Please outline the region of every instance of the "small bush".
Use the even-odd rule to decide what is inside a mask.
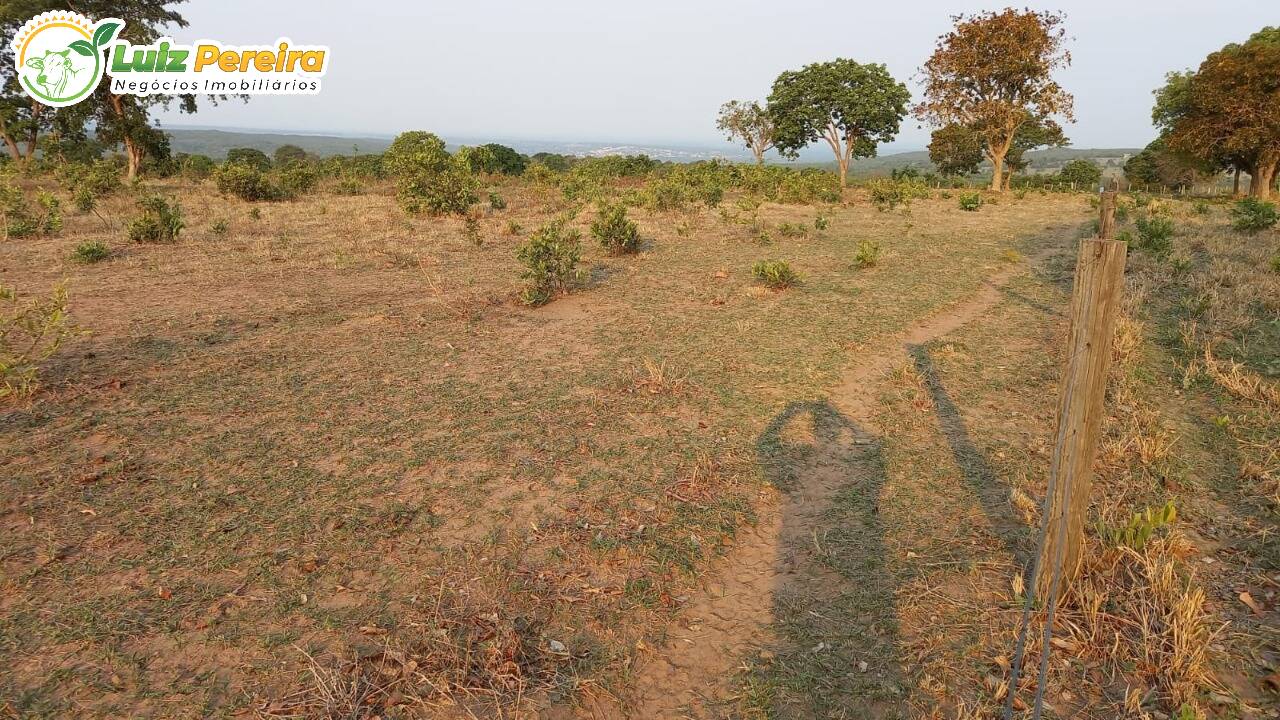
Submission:
[[[1138,218],[1134,223],[1139,236],[1138,247],[1147,252],[1159,257],[1166,257],[1172,250],[1172,237],[1174,233],[1174,224],[1170,218],[1157,215]]]
[[[434,215],[464,214],[477,199],[478,184],[471,172],[465,157],[449,156],[443,141],[433,134],[421,131],[412,131],[399,134],[384,155],[384,165],[396,179],[397,200],[406,213],[415,214],[424,211]]]
[[[261,220],[262,215],[260,207],[254,207],[250,209],[248,215],[252,220],[257,221]]]
[[[96,198],[88,188],[78,188],[73,194],[73,203],[77,211],[83,213],[87,213],[93,211],[96,207]]]
[[[109,249],[104,242],[96,240],[90,240],[79,243],[75,248],[72,254],[72,259],[77,262],[88,264],[97,263],[109,257],[110,253]]]
[[[983,199],[980,193],[976,192],[962,194],[959,198],[958,203],[961,210],[972,212],[979,210],[983,203]]]
[[[267,172],[272,167],[272,160],[263,152],[253,148],[232,148],[226,152],[226,165],[240,165],[249,167],[263,173]]]
[[[47,235],[55,234],[61,231],[63,227],[63,221],[61,213],[61,203],[57,197],[46,191],[40,191],[37,196],[37,203],[40,208],[40,214],[38,225],[42,234]]]
[[[1210,204],[1204,200],[1198,200],[1193,203],[1192,210],[1193,214],[1202,216],[1210,214],[1211,210]]]
[[[363,184],[359,178],[355,176],[347,176],[339,180],[334,186],[333,190],[335,194],[349,196],[354,196],[363,194],[364,190]]]
[[[32,302],[21,303],[14,288],[0,285],[0,400],[29,396],[35,390],[39,364],[56,352],[64,340],[77,332],[67,311],[68,299],[64,286],[55,287],[50,297]]]
[[[0,211],[3,215],[5,236],[12,238],[21,238],[36,234],[39,230],[40,225],[36,219],[31,213],[24,194],[20,188],[5,181],[0,187]]]
[[[513,236],[521,234],[523,231],[523,227],[518,221],[510,220],[506,226],[506,233]]]
[[[284,199],[285,195],[283,190],[270,182],[265,173],[253,166],[241,163],[225,163],[214,172],[215,183],[221,194],[234,196],[246,201],[276,201]]]
[[[229,232],[229,222],[225,219],[220,219],[211,224],[210,229],[210,233],[216,237],[223,237]]]
[[[874,266],[878,264],[881,251],[880,245],[873,240],[865,239],[860,240],[856,248],[854,258],[854,266],[858,268],[865,268]]]
[[[473,214],[468,214],[465,219],[464,224],[464,235],[473,245],[478,246],[483,245],[483,239],[481,231],[481,226],[479,218]]]
[[[185,226],[181,206],[175,202],[171,204],[160,196],[152,195],[140,199],[139,204],[143,211],[141,215],[130,221],[127,231],[129,240],[139,243],[163,243],[174,242]]]
[[[789,238],[807,236],[808,232],[807,226],[797,223],[783,222],[778,227],[778,231],[781,236]]]
[[[814,228],[819,231],[824,231],[829,227],[830,219],[822,215],[818,215],[814,221]]]
[[[109,195],[121,188],[121,169],[119,165],[109,160],[99,160],[90,164],[80,163],[70,163],[61,167],[58,171],[59,179],[64,188],[74,196],[83,191],[97,198]]]
[[[283,195],[291,198],[308,193],[315,187],[319,180],[319,174],[313,166],[303,163],[293,162],[279,172],[279,185]]]
[[[639,247],[639,233],[636,223],[627,218],[625,205],[617,204],[606,204],[600,206],[596,220],[591,224],[591,233],[610,254],[617,255],[636,253]]]
[[[520,276],[529,283],[522,295],[522,300],[525,304],[536,306],[546,304],[560,294],[568,291],[582,276],[582,271],[576,267],[581,257],[580,232],[567,226],[564,218],[543,225],[517,250],[517,259],[526,267]]]
[[[930,192],[925,182],[912,179],[897,180],[881,178],[869,181],[866,186],[873,204],[878,210],[885,211],[891,210],[900,205],[909,204],[912,199],[930,197]]]
[[[761,260],[755,263],[752,269],[753,276],[764,283],[768,287],[774,289],[785,289],[798,283],[800,279],[787,262],[781,260],[771,259],[769,260]]]
[[[1270,261],[1270,268],[1273,273],[1280,274],[1280,252],[1278,254],[1272,257]]]
[[[1232,226],[1239,231],[1249,233],[1255,233],[1275,226],[1280,219],[1275,204],[1259,200],[1255,198],[1247,198],[1237,202],[1232,210]]]
[[[488,194],[488,201],[491,209],[496,210],[501,210],[506,208],[507,204],[504,198],[496,192],[490,191]]]

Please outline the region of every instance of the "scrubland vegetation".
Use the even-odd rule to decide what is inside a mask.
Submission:
[[[1069,162],[1052,182],[1025,174],[1024,152],[1063,143],[1073,99],[1052,77],[1069,59],[1061,14],[1011,10],[960,17],[923,67],[927,95],[916,105],[883,65],[839,59],[780,74],[766,102],[726,102],[717,126],[760,162],[671,164],[640,156],[577,158],[486,144],[452,151],[432,132],[403,132],[383,154],[314,158],[298,147],[232,150],[224,160],[171,153],[142,106],[95,106],[98,139],[47,133],[49,119],[27,118],[46,144],[0,167],[0,709],[6,717],[412,718],[417,717],[992,718],[1009,698],[1012,653],[1048,477],[1076,242],[1098,232],[1095,194],[1097,166]],[[1277,708],[1280,465],[1280,236],[1258,127],[1235,125],[1204,143],[1224,89],[1248,91],[1218,66],[1275,60],[1267,29],[1156,94],[1165,143],[1136,165],[1164,178],[1174,159],[1213,173],[1248,167],[1251,198],[1121,196],[1114,218],[1130,252],[1083,562],[1057,605],[1044,707],[1052,717],[1263,718]],[[936,174],[851,178],[847,165],[893,137],[908,112],[933,125]],[[763,154],[829,141],[838,172],[763,164]],[[992,164],[990,189],[952,192],[951,182],[986,163]],[[1047,608],[1032,611],[1029,658],[1039,654]],[[970,90],[994,77],[1017,80],[979,102]],[[1034,669],[1012,705],[1029,716]]]

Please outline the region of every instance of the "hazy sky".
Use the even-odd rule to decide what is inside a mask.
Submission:
[[[325,132],[387,134],[422,128],[449,137],[709,144],[721,141],[713,122],[720,103],[735,98],[763,100],[778,72],[841,56],[864,62],[882,62],[919,97],[913,77],[954,13],[1003,8],[1005,3],[937,2],[817,2],[810,0],[474,0],[446,2],[391,0],[356,3],[334,0],[193,0],[180,8],[191,25],[172,34],[181,41],[210,38],[229,43],[269,43],[284,35],[296,43],[327,44],[333,52],[321,95],[313,97],[261,97],[201,111],[197,116],[164,115],[164,123]],[[1077,123],[1066,128],[1076,147],[1142,146],[1151,139],[1150,95],[1167,71],[1195,66],[1210,52],[1270,24],[1280,24],[1280,8],[1273,0],[1166,2],[1108,0],[1047,3],[1022,1],[1015,5],[1065,10],[1074,63],[1059,79],[1076,98]],[[909,117],[893,149],[920,149],[928,142],[928,130]]]

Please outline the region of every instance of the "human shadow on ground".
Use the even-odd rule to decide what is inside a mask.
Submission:
[[[791,403],[774,418],[757,441],[757,457],[765,476],[786,494],[776,561],[779,571],[773,593],[775,643],[754,670],[747,690],[768,688],[766,710],[776,717],[895,717],[905,709],[906,687],[903,681],[893,573],[888,566],[878,500],[887,478],[879,438],[853,422],[825,400]]]
[[[927,345],[908,345],[907,350],[931,397],[941,432],[950,447],[956,465],[987,518],[991,531],[997,536],[1007,552],[1019,562],[1025,564],[1029,550],[1027,546],[1028,529],[1016,519],[1009,501],[1010,490],[996,475],[983,452],[973,441],[960,410],[942,383]]]

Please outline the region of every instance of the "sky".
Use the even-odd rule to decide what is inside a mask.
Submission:
[[[271,44],[278,38],[331,47],[331,63],[318,96],[260,97],[203,109],[195,116],[162,113],[161,124],[384,136],[418,128],[451,137],[705,146],[725,143],[714,127],[717,108],[727,99],[764,99],[779,72],[838,57],[883,64],[919,98],[914,77],[954,15],[1006,6],[965,2],[816,2],[812,0],[454,0],[373,0],[358,14],[349,0],[194,0],[178,7],[191,25],[170,33],[181,43],[207,38],[234,44]],[[1195,67],[1210,52],[1280,20],[1274,0],[1196,2],[1135,0],[1023,2],[1016,5],[1065,11],[1073,63],[1056,77],[1075,97],[1076,123],[1065,128],[1075,147],[1142,147],[1155,136],[1150,122],[1151,92],[1169,71]],[[908,116],[896,141],[881,152],[923,149],[930,130]]]

